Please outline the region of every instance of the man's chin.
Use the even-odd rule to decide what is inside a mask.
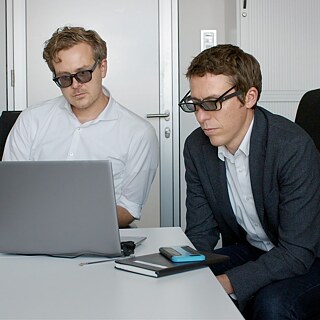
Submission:
[[[216,147],[223,145],[224,144],[215,137],[209,137],[209,138],[211,145],[215,146]]]
[[[78,110],[82,109],[86,109],[87,108],[87,104],[83,102],[81,103],[78,102],[80,101],[73,101],[72,105],[71,103],[72,108],[78,109]]]

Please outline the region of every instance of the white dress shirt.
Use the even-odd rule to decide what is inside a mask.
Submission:
[[[8,137],[3,156],[3,161],[26,160],[38,161],[45,160],[111,160],[113,168],[114,181],[117,204],[127,209],[136,220],[140,218],[142,207],[145,202],[158,166],[159,148],[155,131],[150,123],[119,104],[112,97],[104,87],[104,92],[110,98],[107,106],[96,119],[81,124],[72,111],[70,105],[63,96],[50,100],[26,109],[21,114]]]
[[[274,247],[264,231],[256,211],[252,190],[250,177],[249,162],[250,140],[254,119],[251,124],[243,140],[235,154],[233,155],[229,152],[225,146],[218,147],[218,155],[221,161],[225,161],[228,191],[232,208],[238,223],[242,226],[247,233],[247,239],[250,244],[264,251],[268,251]]]

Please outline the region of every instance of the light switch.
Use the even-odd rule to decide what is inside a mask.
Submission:
[[[206,49],[217,45],[217,30],[201,30],[201,51],[205,50]]]

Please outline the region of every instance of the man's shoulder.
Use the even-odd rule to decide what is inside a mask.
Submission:
[[[45,115],[49,114],[51,110],[56,110],[65,106],[66,101],[64,97],[63,96],[59,96],[52,99],[46,100],[36,104],[34,104],[22,111],[24,115],[28,114],[30,115],[37,116]]]
[[[255,122],[257,121],[259,127],[265,126],[267,130],[269,136],[274,136],[278,139],[290,139],[295,137],[305,139],[309,139],[309,137],[303,129],[295,123],[289,119],[285,117],[271,112],[261,107],[257,107],[255,114]]]
[[[271,149],[280,154],[282,154],[285,149],[289,154],[289,150],[295,151],[300,149],[302,145],[309,145],[312,141],[311,137],[307,134],[305,130],[290,120],[280,115],[275,114],[265,109],[258,107],[255,113],[255,117],[254,130],[251,137],[255,140],[261,140],[265,139],[268,149]]]

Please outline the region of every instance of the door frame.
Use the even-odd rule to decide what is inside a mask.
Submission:
[[[160,55],[160,112],[164,112],[169,111],[171,115],[167,118],[160,118],[160,125],[159,136],[160,144],[160,227],[181,226],[180,209],[180,163],[179,112],[178,104],[179,94],[179,71],[178,28],[178,0],[159,0],[159,23]],[[166,138],[166,130],[170,131],[170,139]]]

